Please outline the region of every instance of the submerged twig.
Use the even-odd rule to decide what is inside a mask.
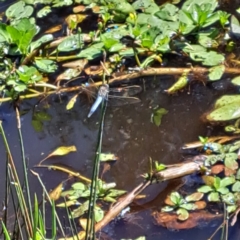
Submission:
[[[37,165],[34,167],[39,167],[37,168],[41,167],[50,169],[54,170],[58,170],[66,173],[70,175],[78,178],[88,183],[91,183],[91,180],[86,177],[82,176],[79,172],[69,169],[66,167],[55,165]]]

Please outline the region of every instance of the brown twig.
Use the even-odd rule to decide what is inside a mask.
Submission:
[[[114,74],[112,79],[110,79],[108,83],[110,84],[114,82],[120,82],[124,80],[128,80],[145,76],[164,75],[172,75],[181,74],[186,71],[190,69],[188,68],[149,68],[138,72],[129,73],[125,73],[119,76],[115,74]],[[83,86],[76,86],[74,87],[63,87],[58,89],[54,91],[50,91],[42,93],[37,93],[22,95],[21,94],[20,99],[27,99],[41,96],[42,95],[47,95],[60,93],[67,92],[79,91],[82,87]],[[191,68],[191,73],[206,73],[210,70],[208,68],[198,67],[194,68]],[[240,74],[240,69],[238,68],[225,68],[225,73],[234,74]],[[87,87],[93,87],[93,86],[97,87],[101,85],[102,83],[103,82],[99,81],[92,84]],[[0,98],[0,102],[5,102],[10,101],[13,99],[9,97],[5,98]]]

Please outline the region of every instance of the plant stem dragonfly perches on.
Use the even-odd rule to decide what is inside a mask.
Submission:
[[[109,84],[104,84],[100,86],[98,90],[96,99],[92,106],[88,115],[88,118],[90,118],[92,114],[96,111],[100,104],[103,100],[109,100],[109,104],[113,106],[121,106],[140,102],[140,99],[136,97],[132,97],[142,91],[142,89],[140,86],[136,85],[129,86],[116,88],[109,88]],[[85,88],[84,91],[94,97],[96,94],[95,92],[88,90],[90,89]]]

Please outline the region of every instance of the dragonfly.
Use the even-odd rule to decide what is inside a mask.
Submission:
[[[112,106],[121,106],[125,105],[138,103],[142,101],[137,97],[133,96],[141,92],[142,90],[141,86],[135,85],[120,87],[114,88],[110,88],[108,84],[104,84],[100,86],[97,91],[97,88],[94,88],[94,90],[88,88],[89,83],[88,82],[82,90],[92,97],[94,97],[95,101],[92,106],[88,115],[89,119],[92,115],[98,108],[103,101],[108,101],[108,104]]]

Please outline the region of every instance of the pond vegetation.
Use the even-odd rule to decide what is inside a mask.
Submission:
[[[178,94],[181,102],[181,91],[192,85],[194,81],[200,81],[206,86],[220,80],[224,74],[231,76],[232,88],[238,89],[240,85],[239,49],[240,24],[238,20],[240,8],[233,14],[223,11],[218,1],[198,0],[175,1],[159,4],[151,0],[138,0],[134,1],[120,0],[69,0],[65,1],[55,0],[20,0],[9,5],[1,16],[0,31],[0,84],[1,104],[11,101],[15,110],[24,171],[24,180],[21,184],[11,151],[11,140],[7,138],[2,122],[0,128],[7,155],[6,173],[7,177],[5,206],[9,205],[8,192],[12,197],[15,215],[15,225],[8,224],[8,210],[1,217],[2,233],[6,239],[95,239],[97,233],[114,219],[122,218],[131,210],[129,206],[149,185],[182,177],[186,175],[198,173],[202,180],[201,186],[190,190],[172,189],[160,211],[155,211],[153,215],[158,225],[174,229],[188,229],[198,225],[198,217],[208,222],[217,217],[209,211],[214,202],[221,210],[224,219],[221,228],[223,240],[228,238],[228,222],[234,225],[240,208],[239,131],[240,115],[239,106],[240,94],[227,94],[220,97],[202,117],[204,121],[222,125],[226,135],[205,137],[196,136],[200,141],[185,144],[181,150],[194,152],[196,156],[180,164],[167,165],[150,159],[148,173],[142,173],[142,182],[130,192],[116,188],[116,182],[106,183],[99,176],[100,163],[119,160],[115,154],[102,152],[103,133],[106,109],[112,104],[118,106],[140,103],[140,99],[137,95],[144,90],[144,86],[130,84],[132,79],[161,75],[177,75],[177,81],[164,92],[169,95]],[[29,170],[25,160],[25,148],[28,144],[23,142],[21,126],[21,117],[25,114],[21,107],[21,102],[38,97],[39,103],[54,94],[60,97],[64,94],[71,96],[65,107],[66,112],[74,108],[78,98],[85,94],[89,99],[97,98],[87,117],[90,118],[96,111],[100,111],[98,142],[90,179],[83,173],[53,164],[45,164],[45,160],[57,156],[63,156],[76,151],[76,145],[60,146],[40,161],[36,168]],[[57,170],[67,173],[71,176],[49,193],[37,171],[39,167]],[[45,123],[51,118],[47,112],[34,110],[32,125],[37,132],[42,131]],[[40,201],[36,195],[31,194],[29,186],[29,174],[36,176],[43,189],[44,195]],[[162,119],[168,112],[166,108],[155,107],[150,118],[157,128],[161,126]],[[62,223],[58,215],[58,208],[66,208],[72,236],[66,236]],[[59,16],[59,25],[43,24],[61,11],[65,12],[64,19]],[[73,177],[79,179],[64,190],[64,185]],[[51,234],[46,230],[45,219],[51,219]],[[45,211],[45,204],[50,204],[52,212],[49,216]],[[143,235],[137,239],[146,239]],[[78,224],[74,219],[80,219]]]

